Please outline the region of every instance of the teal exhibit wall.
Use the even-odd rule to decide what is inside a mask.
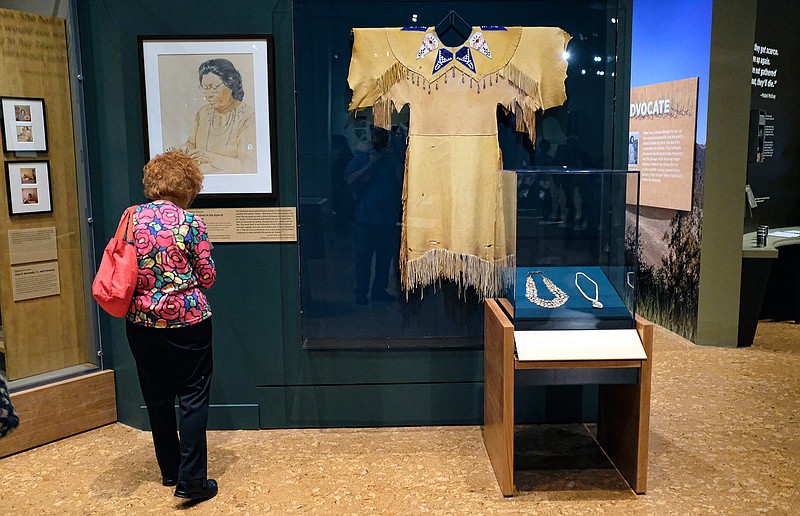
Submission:
[[[483,388],[483,349],[472,347],[360,350],[303,350],[301,319],[300,249],[297,243],[242,244],[217,244],[213,253],[218,269],[217,283],[208,293],[214,312],[214,373],[211,398],[210,428],[244,429],[294,427],[452,424],[478,424],[482,422]],[[141,189],[141,169],[146,160],[138,36],[179,35],[273,34],[275,46],[276,136],[278,197],[264,202],[230,201],[225,206],[297,206],[298,190],[295,80],[298,64],[294,61],[292,1],[286,0],[246,0],[224,5],[216,1],[110,0],[103,1],[77,0],[78,11],[92,209],[94,240],[106,243],[126,205],[145,201]],[[119,421],[143,429],[148,424],[122,321],[102,314],[99,322],[105,367],[116,370]],[[532,421],[567,421],[591,418],[595,389],[590,385],[535,390],[518,410]],[[622,82],[627,81],[627,54],[629,47],[630,1],[621,0],[618,48]],[[620,116],[609,133],[621,146],[627,132],[627,117]],[[618,98],[627,99],[626,82]],[[209,208],[222,206],[208,201]],[[101,244],[94,257],[99,261]]]
[[[292,135],[294,128],[292,85],[291,2],[239,2],[236,9],[222,9],[217,2],[80,1],[78,7],[88,143],[88,156],[95,241],[106,242],[126,205],[144,201],[141,185],[141,169],[146,160],[138,40],[141,35],[197,34],[275,34],[275,76],[277,96],[277,131],[282,135]],[[260,385],[284,384],[285,343],[297,338],[297,318],[286,306],[298,305],[296,244],[253,244],[218,245],[213,252],[219,271],[217,284],[208,292],[214,312],[214,367],[211,426],[223,428],[259,428]],[[139,427],[147,426],[135,368],[127,343],[122,321],[101,314],[100,327],[105,366],[116,370],[119,421]],[[296,195],[294,138],[281,136],[277,141],[279,198],[268,205],[293,206]],[[282,413],[270,416],[282,423]]]

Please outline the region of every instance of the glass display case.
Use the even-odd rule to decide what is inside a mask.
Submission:
[[[515,218],[515,266],[504,271],[506,292],[501,304],[513,321],[516,330],[569,329],[622,329],[635,328],[636,280],[638,245],[638,206],[639,172],[623,170],[559,170],[525,170],[503,172],[515,175],[516,191],[510,217]]]
[[[561,28],[573,37],[569,42],[564,104],[535,114],[535,142],[518,130],[517,112],[497,108],[497,102],[487,104],[480,120],[495,126],[503,167],[510,170],[536,167],[610,168],[627,146],[626,112],[617,101],[629,88],[621,67],[629,61],[626,39],[620,37],[621,20],[629,18],[629,5],[615,1],[586,2],[538,1],[534,10],[529,2],[426,2],[414,0],[379,2],[372,0],[297,0],[292,2],[297,124],[297,171],[301,296],[301,326],[303,349],[318,349],[481,348],[483,344],[483,294],[449,280],[408,291],[403,289],[400,259],[402,232],[401,208],[406,153],[410,128],[431,110],[412,103],[395,103],[387,138],[379,137],[373,108],[349,111],[353,93],[348,80],[355,41],[354,29],[413,27],[436,27],[453,11],[474,27],[512,26]],[[380,184],[381,198],[377,200],[372,185],[353,176],[368,161],[375,144],[388,140],[381,155],[399,170],[396,182],[386,179]],[[451,217],[486,222],[476,205],[468,205]],[[384,253],[373,252],[374,266],[365,255],[371,241]],[[421,45],[414,43],[410,56],[413,63]],[[445,85],[430,90],[431,100]],[[455,174],[452,181],[467,181]],[[492,298],[503,295],[494,290]]]

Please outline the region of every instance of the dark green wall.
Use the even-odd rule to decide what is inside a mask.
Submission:
[[[474,424],[482,422],[482,349],[453,349],[353,351],[308,351],[301,348],[299,250],[295,243],[281,244],[219,244],[213,252],[218,269],[217,284],[208,292],[213,307],[215,371],[212,386],[211,428],[250,428],[442,424]],[[80,32],[94,238],[105,243],[127,205],[144,201],[141,191],[141,169],[145,159],[138,35],[274,34],[275,66],[279,198],[262,206],[295,206],[297,201],[296,140],[291,1],[287,0],[242,0],[228,5],[216,1],[78,0],[78,19]],[[144,429],[147,425],[134,365],[124,333],[124,322],[102,314],[100,324],[105,366],[116,371],[119,421]],[[519,410],[534,420],[578,419],[586,415],[584,391],[593,392],[591,386],[546,389],[536,388]],[[625,109],[612,129],[615,142],[627,133]],[[629,39],[619,44],[626,64]],[[622,26],[630,27],[630,7],[621,11],[627,21]]]
[[[95,239],[105,243],[125,206],[144,200],[141,190],[141,168],[145,161],[141,83],[137,36],[143,35],[198,34],[275,34],[278,148],[280,198],[268,205],[295,206],[296,195],[294,131],[291,5],[288,1],[236,1],[236,8],[224,8],[217,2],[111,0],[102,2],[78,1],[78,12],[83,70]],[[284,365],[293,361],[284,350],[299,352],[298,320],[293,307],[299,306],[297,245],[293,244],[229,244],[216,246],[214,255],[218,268],[218,283],[208,292],[214,312],[214,347],[215,373],[212,388],[212,426],[258,428],[259,385],[282,385],[291,382]],[[146,424],[135,369],[125,338],[123,322],[103,315],[100,324],[105,365],[116,370],[120,421],[142,428]],[[289,424],[280,419],[278,425]]]

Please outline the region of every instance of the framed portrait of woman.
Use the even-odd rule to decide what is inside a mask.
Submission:
[[[255,36],[224,36],[202,37],[146,36],[139,37],[142,75],[146,150],[148,159],[168,151],[184,152],[196,160],[204,177],[202,196],[277,196],[274,135],[274,118],[273,41],[270,35]]]
[[[14,97],[0,97],[0,112],[2,116],[3,150],[7,152],[46,152],[48,147],[45,118],[45,108],[44,99],[40,98]]]

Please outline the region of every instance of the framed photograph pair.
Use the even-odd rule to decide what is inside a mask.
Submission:
[[[44,99],[38,98],[12,97],[0,97],[0,113],[2,117],[3,148],[4,152],[47,152],[47,139],[45,117],[45,108]]]
[[[51,189],[49,178],[49,161],[6,161],[5,166],[8,200],[9,215],[17,215],[41,213],[49,213],[53,211]]]
[[[201,36],[183,37],[161,36],[139,36],[142,77],[146,151],[148,159],[169,151],[180,151],[194,158],[204,176],[202,196],[234,197],[277,196],[274,115],[273,40],[269,35],[253,36]]]

